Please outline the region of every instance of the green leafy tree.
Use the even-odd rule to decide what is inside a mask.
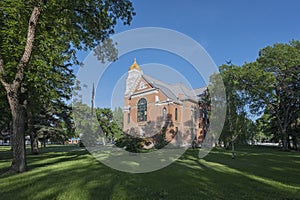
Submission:
[[[45,145],[46,138],[55,142],[64,143],[70,136],[74,136],[74,128],[73,122],[71,116],[71,107],[67,106],[65,102],[61,102],[49,102],[49,104],[44,104],[39,107],[39,112],[34,112],[29,108],[27,108],[27,120],[28,118],[27,127],[27,133],[30,137],[31,141],[31,150],[32,154],[39,154],[38,145],[38,141],[42,139]]]
[[[109,0],[105,1],[91,0],[82,1],[82,0],[71,1],[65,0],[1,0],[0,6],[0,81],[6,92],[12,118],[12,131],[11,135],[12,143],[13,157],[11,169],[17,172],[24,172],[27,168],[24,142],[27,106],[28,100],[25,93],[29,89],[26,84],[26,80],[30,80],[37,83],[39,79],[38,72],[41,76],[46,70],[45,76],[49,75],[55,66],[60,66],[64,63],[75,64],[79,64],[76,55],[76,50],[87,50],[95,47],[102,42],[112,44],[111,42],[104,42],[113,32],[118,19],[120,19],[126,24],[130,23],[134,14],[132,4],[129,0]],[[98,50],[98,58],[103,61],[105,57],[111,59],[115,58],[113,48],[102,48],[102,52]],[[27,73],[32,69],[31,73]]]
[[[123,134],[122,129],[118,124],[118,123],[115,119],[112,111],[108,108],[96,108],[95,111],[99,125],[101,128],[104,134],[108,140],[113,141],[118,138],[120,138]]]
[[[116,125],[118,128],[119,129],[123,130],[123,122],[124,120],[123,111],[121,107],[118,107],[114,109],[113,114],[113,120],[116,124]]]
[[[256,137],[256,140],[260,142],[270,141],[275,142],[279,142],[281,138],[280,134],[280,130],[278,128],[277,121],[275,117],[266,112],[258,119],[257,120],[257,124],[259,132],[258,133]]]
[[[4,137],[7,137],[10,131],[11,125],[11,118],[9,106],[7,101],[6,94],[4,89],[1,84],[0,87],[0,123],[0,139],[4,139]]]
[[[234,158],[234,143],[245,143],[253,139],[255,132],[255,126],[254,121],[250,120],[246,109],[248,98],[240,84],[241,74],[241,67],[233,65],[225,65],[225,64],[219,67],[221,80],[224,84],[226,91],[226,95],[219,97],[218,102],[226,102],[226,108],[223,104],[223,109],[227,108],[226,109],[226,116],[221,134],[218,141],[224,143],[225,147],[229,148],[230,143],[232,147],[232,158]],[[211,77],[212,86],[209,87],[214,90],[218,90],[221,84],[216,84],[218,77],[216,74]],[[216,117],[211,116],[212,122]],[[221,94],[220,91],[215,94]]]
[[[293,123],[298,119],[300,110],[300,41],[291,41],[290,43],[286,44],[281,43],[266,47],[259,51],[259,56],[255,62],[245,64],[242,68],[242,80],[241,84],[244,90],[247,94],[249,98],[249,108],[251,112],[259,115],[263,113],[269,113],[271,121],[270,126],[276,126],[274,127],[280,136],[284,150],[288,149],[290,135],[289,131],[291,128]]]
[[[227,105],[226,114],[226,118],[224,126],[220,139],[224,141],[227,146],[229,142],[232,143],[236,140],[239,135],[243,134],[241,127],[238,127],[246,120],[245,103],[243,93],[240,87],[239,81],[240,77],[240,69],[238,66],[230,65],[231,66],[226,65],[222,65],[220,68],[221,75],[226,89],[226,99]]]
[[[27,100],[26,108],[27,128],[26,134],[30,135],[31,141],[31,150],[33,154],[38,154],[38,139],[37,128],[33,128],[36,124],[41,126],[38,122],[47,121],[42,125],[51,127],[55,124],[55,126],[59,126],[58,121],[67,125],[71,123],[70,118],[71,107],[66,105],[66,101],[71,99],[71,93],[74,83],[75,76],[69,64],[63,64],[63,59],[57,59],[54,63],[56,65],[51,68],[47,62],[43,62],[41,58],[42,53],[35,57],[33,62],[39,62],[39,66],[38,69],[34,68],[35,64],[29,65],[24,77],[24,82],[22,86],[24,91],[22,95],[22,98]],[[67,128],[71,132],[70,125],[64,128]],[[60,134],[62,131],[58,131]]]
[[[208,109],[209,129],[209,135],[213,137],[214,139],[213,138],[214,143],[216,143],[220,135],[220,134],[224,128],[223,126],[220,126],[220,122],[222,125],[226,118],[226,111],[225,113],[227,107],[226,104],[226,92],[223,79],[222,80],[222,75],[218,73],[214,73],[210,78],[210,84],[208,85],[209,97],[204,103],[208,103],[210,108]],[[205,140],[208,140],[211,139],[206,136],[205,135]],[[212,145],[212,142],[208,142],[211,143]]]

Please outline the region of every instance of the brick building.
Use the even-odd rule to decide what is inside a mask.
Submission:
[[[202,102],[207,93],[207,88],[189,89],[181,83],[173,84],[169,84],[144,74],[140,67],[135,60],[133,64],[129,67],[128,76],[126,82],[126,90],[124,96],[124,114],[123,131],[131,135],[136,135],[139,137],[150,137],[160,133],[163,127],[166,129],[166,140],[174,144],[185,146],[191,145],[191,141],[193,140],[198,143],[201,143],[207,131],[209,124],[207,106]]]

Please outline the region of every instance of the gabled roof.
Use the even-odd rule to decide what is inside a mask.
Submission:
[[[185,85],[181,83],[171,84],[165,83],[150,76],[146,75],[142,75],[143,78],[153,87],[161,90],[167,97],[168,98],[174,101],[185,100],[189,99],[191,100],[198,101],[201,95],[202,96],[206,90],[206,87],[194,89],[190,89],[185,86]]]

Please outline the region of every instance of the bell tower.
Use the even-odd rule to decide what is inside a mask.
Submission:
[[[134,63],[129,67],[128,76],[126,80],[126,87],[125,94],[125,98],[130,96],[134,91],[143,73],[139,65],[137,64],[136,59],[134,59]]]

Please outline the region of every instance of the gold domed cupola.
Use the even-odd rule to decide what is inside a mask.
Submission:
[[[135,69],[141,71],[141,69],[139,65],[137,64],[136,59],[135,57],[134,62],[131,66],[130,65],[129,71]]]

